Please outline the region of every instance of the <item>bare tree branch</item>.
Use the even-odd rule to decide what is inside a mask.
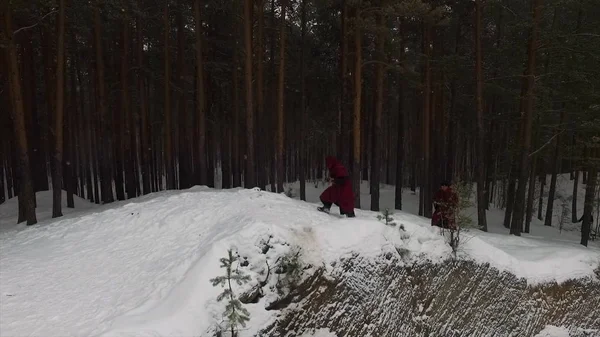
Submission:
[[[43,16],[38,22],[30,26],[28,26],[22,27],[13,32],[13,35],[15,35],[22,31],[30,29],[35,27],[41,23],[45,18],[52,14],[54,14],[58,12],[59,11],[55,10],[53,11],[52,11]]]
[[[566,130],[563,130],[554,135],[544,144],[539,148],[533,152],[529,154],[529,157],[531,157],[541,151],[552,143],[553,140],[564,132]]]

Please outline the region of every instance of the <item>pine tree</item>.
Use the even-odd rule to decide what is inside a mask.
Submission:
[[[232,286],[232,280],[239,285],[245,284],[251,280],[250,276],[244,274],[239,268],[233,269],[233,265],[237,262],[238,257],[234,255],[232,250],[228,249],[228,256],[220,259],[221,264],[220,268],[224,268],[226,270],[225,275],[219,276],[210,280],[213,286],[220,286],[225,288],[221,294],[217,298],[218,303],[225,299],[229,301],[227,302],[223,316],[227,318],[227,328],[231,333],[231,337],[237,336],[238,325],[244,327],[249,320],[250,313],[242,305],[241,301],[234,294]]]

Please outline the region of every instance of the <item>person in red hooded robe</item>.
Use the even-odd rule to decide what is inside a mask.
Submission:
[[[354,195],[352,187],[352,182],[347,170],[334,156],[328,156],[326,159],[326,165],[329,171],[332,181],[332,185],[329,187],[321,194],[320,199],[324,206],[318,208],[320,211],[329,212],[332,205],[335,204],[340,208],[340,213],[349,217],[355,217],[354,208]]]
[[[435,210],[432,216],[432,226],[436,226],[453,230],[456,229],[455,212],[458,205],[458,197],[456,193],[452,188],[448,182],[443,182],[439,190],[435,194],[433,198],[434,208]]]

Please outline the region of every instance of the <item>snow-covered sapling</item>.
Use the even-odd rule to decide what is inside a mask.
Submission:
[[[393,213],[387,208],[383,210],[380,215],[377,216],[377,219],[384,222],[387,226],[396,226],[396,223],[394,222],[394,218],[392,217]]]
[[[301,259],[301,250],[299,247],[292,249],[282,256],[275,272],[279,275],[276,287],[281,296],[286,288],[290,293],[295,288],[296,288],[301,279],[302,274],[304,270],[304,264]]]
[[[225,288],[221,294],[217,297],[217,301],[220,302],[225,299],[228,301],[225,308],[224,315],[227,321],[227,328],[231,333],[231,337],[237,337],[238,326],[245,327],[246,323],[249,319],[250,314],[242,305],[240,301],[234,294],[232,286],[232,281],[240,285],[244,284],[250,281],[250,276],[246,275],[238,268],[234,269],[233,265],[237,262],[238,258],[230,248],[228,251],[228,256],[220,259],[221,264],[220,268],[224,268],[226,271],[225,275],[219,276],[210,280],[213,286],[220,286]]]
[[[450,234],[447,242],[452,249],[455,256],[458,251],[461,238],[461,230],[476,227],[472,219],[472,214],[466,212],[474,206],[474,204],[472,200],[473,184],[460,181],[453,185],[458,197],[458,203],[454,211],[456,226],[456,230],[449,230]],[[445,237],[445,230],[442,231]]]

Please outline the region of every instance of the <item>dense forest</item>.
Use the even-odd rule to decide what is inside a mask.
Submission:
[[[588,245],[600,165],[600,8],[595,0],[166,0],[0,0],[0,202],[19,196],[19,222],[36,223],[35,191],[53,190],[53,217],[61,217],[62,190],[66,191],[68,207],[73,207],[74,194],[96,203],[108,203],[167,189],[185,189],[195,185],[226,188],[255,186],[283,193],[284,183],[300,180],[301,198],[305,199],[305,182],[322,178],[325,155],[335,154],[350,170],[357,190],[360,180],[371,181],[371,210],[379,210],[380,183],[396,185],[396,209],[402,209],[402,188],[420,191],[420,215],[431,216],[433,194],[442,180],[477,182],[478,226],[487,230],[485,212],[491,203],[506,209],[504,225],[515,235],[528,231],[534,208],[534,187],[548,190],[548,205],[537,205],[538,217],[551,225],[557,174],[568,173],[574,181],[574,192],[580,183],[587,184],[582,207],[573,193],[572,208],[583,207],[582,244]]]

